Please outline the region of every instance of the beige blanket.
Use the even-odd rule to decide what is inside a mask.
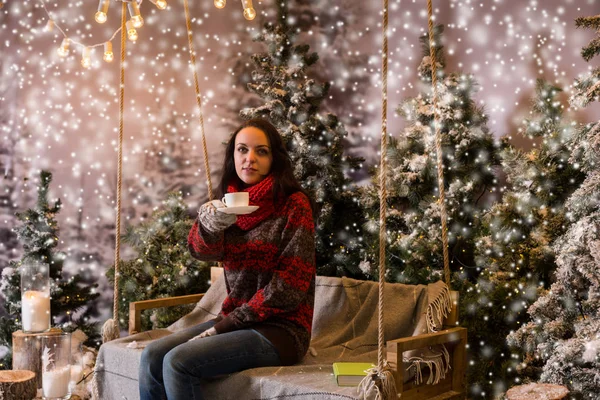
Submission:
[[[333,376],[332,363],[338,361],[377,362],[377,313],[378,287],[376,282],[318,276],[317,280],[311,349],[301,364],[291,367],[278,367],[258,368],[207,381],[204,395],[209,399],[328,399],[359,398],[355,388],[338,387]],[[137,370],[141,350],[147,342],[212,318],[217,315],[225,295],[224,281],[221,277],[210,289],[192,312],[178,321],[167,329],[144,332],[102,345],[98,359],[98,381],[102,399],[122,398],[137,399]],[[449,291],[444,283],[426,285],[385,284],[385,340],[417,335],[440,329],[445,315],[450,311]],[[432,368],[431,381],[442,378],[448,369],[443,348],[404,353],[405,368],[409,370],[407,376],[420,377],[423,366]],[[138,345],[135,349],[126,346],[135,340]]]

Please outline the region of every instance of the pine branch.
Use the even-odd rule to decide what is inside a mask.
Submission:
[[[600,54],[600,37],[597,37],[592,40],[589,44],[582,49],[581,54],[585,61],[589,61],[597,55]]]
[[[581,28],[594,29],[599,30],[600,28],[600,14],[595,16],[579,17],[575,19],[575,24],[577,28]]]

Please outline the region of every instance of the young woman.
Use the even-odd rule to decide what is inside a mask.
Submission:
[[[249,193],[250,204],[260,206],[254,213],[243,215],[229,215],[216,210],[224,206],[220,201],[214,200],[202,205],[188,238],[188,246],[193,256],[201,260],[223,262],[227,291],[227,296],[217,318],[151,343],[142,354],[139,379],[141,399],[202,400],[202,379],[257,367],[291,365],[301,360],[307,351],[310,340],[314,302],[315,274],[314,226],[311,203],[294,176],[291,162],[280,135],[273,125],[263,119],[251,119],[237,129],[227,145],[224,163],[224,172],[220,186],[223,193],[244,191]]]

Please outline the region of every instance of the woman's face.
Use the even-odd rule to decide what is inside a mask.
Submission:
[[[239,131],[235,139],[234,158],[236,172],[239,178],[247,185],[253,185],[260,182],[270,173],[272,161],[272,154],[269,141],[266,134],[260,129],[253,127],[247,127]]]

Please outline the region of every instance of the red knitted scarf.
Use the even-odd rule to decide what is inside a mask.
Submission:
[[[242,190],[239,190],[237,183],[229,183],[227,191],[228,193],[241,191],[249,193],[249,205],[255,205],[259,206],[259,209],[250,214],[244,215],[238,215],[236,224],[243,230],[248,231],[270,216],[275,210],[273,198],[273,178],[271,174],[258,183]]]

